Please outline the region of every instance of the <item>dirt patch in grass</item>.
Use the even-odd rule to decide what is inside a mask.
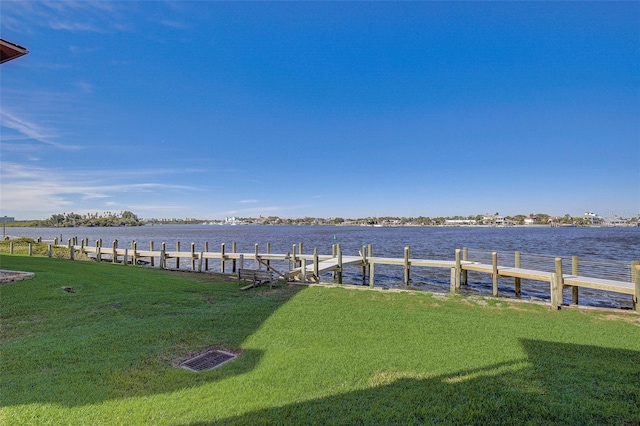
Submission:
[[[30,272],[16,271],[0,270],[0,284],[10,283],[32,278],[36,275]]]
[[[632,315],[618,314],[607,314],[599,317],[601,320],[608,321],[623,321],[640,327],[640,315],[630,314]]]

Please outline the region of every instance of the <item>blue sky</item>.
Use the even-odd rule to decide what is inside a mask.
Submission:
[[[23,219],[37,219],[64,212],[81,213],[130,210],[142,217],[215,219],[229,216],[332,217],[473,215],[498,212],[505,215],[539,213],[580,215],[586,211],[629,217],[640,213],[640,2],[461,2],[253,3],[181,2],[3,1],[0,7],[1,37],[27,48],[31,53],[1,66],[1,214]]]

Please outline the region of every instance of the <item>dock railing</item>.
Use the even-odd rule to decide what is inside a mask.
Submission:
[[[462,248],[462,259],[473,264],[466,266],[462,265],[462,283],[466,284],[468,280],[467,270],[493,274],[494,281],[493,295],[498,296],[497,280],[501,277],[513,277],[516,296],[521,296],[521,282],[522,278],[543,281],[549,281],[552,288],[551,293],[552,305],[563,305],[563,297],[562,290],[568,287],[572,288],[572,303],[577,305],[579,300],[579,288],[583,287],[628,294],[632,294],[634,308],[638,310],[638,297],[640,290],[638,267],[640,262],[636,261],[628,263],[583,259],[576,256],[561,258],[548,255],[516,252],[500,252],[476,249]]]
[[[456,249],[452,260],[419,259],[410,257],[411,247],[405,246],[403,258],[375,257],[371,245],[362,247],[357,256],[345,256],[339,244],[332,246],[332,255],[320,255],[315,248],[312,254],[303,254],[303,244],[293,245],[291,253],[272,253],[269,242],[262,253],[256,243],[253,252],[238,253],[236,243],[232,243],[230,252],[223,242],[218,253],[209,251],[208,241],[204,245],[204,250],[197,251],[193,242],[187,251],[182,251],[180,242],[176,242],[176,251],[168,251],[164,241],[159,249],[151,240],[148,250],[139,248],[136,241],[131,241],[131,247],[121,248],[117,240],[104,247],[101,238],[92,247],[87,239],[80,240],[73,238],[66,243],[71,260],[75,259],[77,253],[85,254],[99,261],[107,260],[113,263],[135,264],[142,262],[150,266],[168,267],[168,259],[173,259],[176,269],[180,269],[180,260],[185,258],[192,271],[209,272],[210,260],[219,260],[219,272],[228,273],[227,263],[231,263],[231,272],[236,273],[238,266],[243,267],[245,261],[253,261],[257,268],[266,268],[277,272],[283,278],[320,282],[320,271],[330,271],[332,278],[341,284],[344,266],[354,266],[362,269],[364,285],[368,274],[370,287],[374,286],[374,265],[399,265],[404,269],[404,287],[409,288],[410,268],[437,268],[451,271],[450,292],[455,293],[460,290],[460,285],[468,284],[469,272],[492,275],[492,295],[498,297],[498,283],[500,278],[513,277],[516,297],[521,297],[522,279],[548,282],[550,286],[551,304],[555,308],[563,304],[563,288],[572,288],[572,304],[578,304],[578,289],[582,287],[631,295],[634,309],[639,310],[638,298],[640,294],[640,260],[627,263],[579,258],[575,256],[562,258],[549,255],[485,250],[469,248]],[[48,255],[51,256],[52,246],[60,246],[57,239],[47,241],[39,237],[38,242],[49,243]],[[282,264],[280,272],[271,265],[272,260]]]

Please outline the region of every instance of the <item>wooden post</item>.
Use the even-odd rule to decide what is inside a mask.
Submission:
[[[518,298],[522,297],[521,296],[521,278],[519,277],[515,277],[514,279],[515,291],[515,296]],[[514,267],[517,268],[521,268],[521,254],[520,250],[515,252]]]
[[[131,263],[135,266],[137,263],[137,243],[134,239],[132,242],[132,259]]]
[[[256,244],[254,244],[254,259],[257,261],[259,258],[259,246],[256,242]],[[259,266],[259,270],[261,267],[262,266]]]
[[[492,252],[492,272],[493,284],[492,293],[494,297],[498,297],[498,278],[497,257],[497,252]]]
[[[31,256],[33,255],[33,248],[32,243],[29,243],[28,246],[28,255]]]
[[[98,262],[101,262],[101,248],[99,242],[99,240],[96,240],[96,258]]]
[[[640,261],[631,261],[631,269],[632,279],[634,283],[635,289],[635,293],[632,297],[633,307],[636,311],[640,311]]]
[[[235,273],[237,270],[237,262],[235,256],[234,257],[232,260],[232,273]],[[236,242],[232,242],[232,254],[234,254],[234,256],[237,252],[237,244]],[[239,268],[242,269],[243,267],[243,266]]]
[[[48,253],[47,253],[49,258],[53,257],[52,256],[52,244],[48,244]]]
[[[160,257],[159,261],[160,265],[159,265],[161,269],[166,269],[166,243],[164,242],[162,242],[161,246]]]
[[[117,263],[117,247],[118,243],[117,239],[112,242],[112,263]]]
[[[296,244],[293,244],[292,247],[292,255],[291,259],[292,265],[292,269],[296,269],[297,267],[297,258],[296,254],[297,248]]]
[[[203,254],[205,254],[201,251],[199,254],[198,261],[198,272],[202,273],[203,263]]]
[[[316,248],[314,248],[314,254],[313,252],[314,260],[314,275],[318,283],[319,281],[320,283],[319,274],[319,264],[318,249]]]
[[[454,293],[460,289],[461,275],[462,268],[461,265],[461,249],[455,249],[455,262],[454,275],[452,276],[453,280],[453,287],[450,292]]]
[[[176,244],[176,249],[177,253],[176,260],[176,269],[180,269],[180,241],[177,241]]]
[[[337,262],[337,274],[338,284],[342,284],[342,266],[343,268],[342,261],[342,253],[340,244],[336,244]]]
[[[450,294],[453,294],[452,295],[456,293],[457,288],[456,284],[460,276],[458,271],[455,267],[450,269]]]
[[[404,251],[404,284],[405,288],[407,288],[409,284],[410,278],[410,264],[409,260],[410,256],[410,248],[409,246],[405,246]]]
[[[469,284],[468,283],[468,271],[463,269],[462,274],[462,283],[465,285]],[[467,247],[463,247],[462,252],[462,260],[464,261],[468,261],[468,249]]]
[[[366,247],[367,246],[363,245],[360,253],[362,258],[362,285],[366,285],[366,275],[367,269],[366,265],[367,265],[366,251]]]
[[[555,258],[555,272],[551,274],[551,306],[555,309],[559,309],[563,302],[563,281],[562,262],[562,258]]]
[[[241,254],[239,257],[238,268],[239,269],[244,269],[244,255]]]
[[[300,256],[303,255],[303,244],[301,241],[299,244],[299,248],[298,253]]]
[[[155,258],[153,254],[153,252],[151,256],[150,259],[150,266],[153,267],[155,266]],[[151,239],[150,244],[150,250],[152,253],[154,250],[154,243]]]
[[[126,247],[124,250],[124,255],[123,262],[125,266],[128,265],[128,250]]]
[[[272,243],[268,242],[266,244],[266,254],[270,254],[271,252],[271,244]],[[270,261],[268,258],[266,261],[267,266],[270,266]]]
[[[196,260],[195,249],[195,243],[192,242],[190,246],[191,260],[191,270],[194,271],[196,270],[195,265]]]
[[[70,260],[75,260],[75,248],[73,244],[71,239],[69,240],[68,241],[68,245],[70,253]]]
[[[221,243],[221,247],[220,270],[221,273],[225,273],[225,243]]]
[[[14,254],[14,243],[12,240],[9,244],[9,252],[10,254]]]
[[[204,246],[204,251],[207,252],[209,251],[209,245],[208,241],[205,241]],[[205,270],[206,271],[208,271],[209,267],[208,260],[208,258],[204,260],[205,266],[204,264]]]
[[[572,256],[572,275],[577,276],[579,275],[579,260],[578,256]],[[572,286],[572,304],[577,305],[579,301],[579,287],[577,286]]]
[[[369,286],[372,288],[374,288],[375,282],[375,263],[370,260],[369,261]]]
[[[306,259],[302,258],[301,261],[301,279],[302,283],[307,283],[306,268]]]
[[[333,244],[332,247],[332,256],[333,258],[337,257],[337,251],[336,244]],[[331,271],[332,278],[332,282],[335,282],[336,280],[336,273],[335,269]]]
[[[369,285],[371,286],[371,281],[370,283],[371,277],[371,263],[370,259],[373,255],[373,251],[372,244],[368,244],[367,249],[367,266],[366,264],[367,269],[367,273],[369,281]]]

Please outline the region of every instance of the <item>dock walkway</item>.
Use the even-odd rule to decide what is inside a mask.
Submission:
[[[410,247],[405,247],[403,258],[373,257],[371,245],[363,247],[357,256],[343,255],[339,243],[334,246],[331,255],[320,255],[316,248],[312,254],[303,254],[302,244],[293,246],[292,253],[271,253],[268,242],[266,252],[260,252],[257,243],[253,253],[238,253],[234,242],[231,252],[227,252],[225,244],[221,244],[219,253],[210,251],[207,242],[203,251],[196,251],[194,242],[188,251],[182,251],[178,242],[175,250],[168,250],[163,242],[160,250],[156,250],[152,241],[148,250],[138,250],[135,240],[131,244],[131,248],[120,248],[115,240],[110,247],[103,247],[100,239],[95,246],[89,246],[87,241],[78,242],[75,238],[67,243],[72,260],[76,252],[86,254],[98,260],[109,260],[114,263],[135,264],[142,261],[153,267],[157,265],[161,268],[167,268],[167,259],[175,259],[176,269],[180,269],[180,259],[186,259],[190,264],[191,270],[202,272],[209,270],[209,260],[220,261],[220,272],[225,273],[229,261],[233,273],[244,267],[245,260],[255,261],[259,269],[264,267],[278,273],[282,279],[303,282],[320,282],[322,275],[330,272],[338,283],[342,284],[342,273],[345,267],[358,267],[362,269],[363,285],[368,280],[368,286],[375,287],[375,265],[395,265],[404,267],[404,287],[409,288],[411,268],[432,268],[448,270],[450,274],[450,293],[460,292],[460,286],[468,284],[469,274],[489,274],[492,278],[492,295],[498,297],[498,282],[500,278],[513,278],[516,296],[520,296],[523,279],[549,283],[551,306],[558,307],[563,304],[563,289],[572,288],[572,304],[578,304],[579,287],[631,295],[634,310],[640,310],[638,299],[640,295],[640,260],[624,264],[607,261],[602,262],[580,259],[576,256],[564,258],[515,252],[510,254],[468,249],[456,249],[452,260],[414,258],[410,256]],[[287,271],[277,271],[271,264],[272,260],[288,263]]]

